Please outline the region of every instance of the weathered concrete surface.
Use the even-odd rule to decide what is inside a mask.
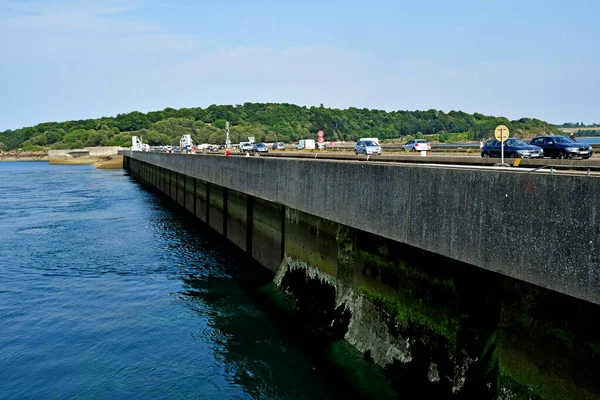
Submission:
[[[248,197],[244,194],[233,190],[229,190],[228,195],[228,207],[227,230],[227,238],[241,249],[247,252],[247,220],[248,216],[247,211]]]
[[[255,198],[253,201],[253,219],[252,242],[252,254],[253,258],[273,272],[277,272],[283,258],[282,236],[283,222],[283,215],[284,211],[282,206],[274,203]]]
[[[196,216],[202,221],[206,223],[208,222],[207,217],[207,186],[206,182],[202,181],[203,180],[196,179],[196,194],[195,198],[196,208]]]
[[[101,146],[99,147],[84,147],[84,149],[89,151],[89,155],[92,156],[104,157],[112,155],[117,155],[122,148],[118,146]]]
[[[177,201],[181,206],[185,207],[185,200],[186,198],[185,187],[187,175],[179,174],[177,178],[177,196],[176,194]]]
[[[400,243],[300,212],[292,210],[286,215],[285,234],[285,260],[276,276],[276,284],[297,301],[298,307],[311,315],[307,320],[315,323],[330,336],[341,332],[347,341],[385,370],[389,380],[398,383],[398,393],[410,392],[410,382],[428,381],[431,393],[419,391],[428,398],[447,398],[451,393],[462,398],[487,398],[510,399],[533,398],[600,399],[600,387],[594,373],[600,364],[597,348],[600,344],[600,335],[590,325],[598,311],[597,305],[570,297],[405,245]],[[334,301],[327,296],[328,288],[334,288]]]
[[[224,232],[224,219],[226,218],[224,214],[224,188],[220,186],[214,185],[210,185],[209,194],[209,199],[208,222],[209,226],[222,235]]]
[[[175,171],[171,170],[170,169],[169,186],[169,196],[172,200],[177,201],[177,181],[179,173]]]
[[[194,194],[195,186],[194,188],[194,183],[195,179],[191,177],[187,176],[185,178],[185,208],[192,213],[194,213],[195,201]]]
[[[165,185],[166,179],[166,170],[163,168],[158,168],[157,177],[158,181],[157,186],[160,191],[164,193],[166,193],[166,183]]]
[[[596,202],[600,193],[600,179],[583,176],[449,168],[429,166],[250,157],[194,156],[170,154],[132,153],[124,152],[128,156],[297,210],[516,278],[585,300],[600,304],[600,216]]]
[[[276,272],[274,282],[294,299],[301,318],[310,325],[310,329],[332,339],[343,338],[384,370],[398,394],[409,391],[413,381],[425,397],[442,398],[452,393],[463,398],[496,398],[500,399],[535,398],[600,398],[600,387],[594,374],[600,364],[600,336],[593,326],[597,305],[466,264],[425,250],[339,223],[199,180],[195,179],[196,195],[209,200],[214,229],[222,225],[226,236],[263,265]],[[439,184],[450,187],[462,185],[477,187],[476,181],[459,182],[434,173],[421,176],[418,170],[411,179],[435,179]],[[151,183],[156,169],[150,164],[129,159],[130,169]],[[458,235],[444,230],[445,225],[424,216],[420,222],[444,237]],[[450,210],[459,209],[466,200],[465,194],[456,194],[456,198],[444,198]],[[411,218],[406,225],[409,238],[420,231],[420,225]],[[461,245],[451,241],[445,246],[465,252]],[[419,195],[434,198],[437,192],[423,191]],[[466,217],[466,224],[477,225],[478,221]],[[190,187],[188,177],[185,181],[186,193]],[[470,232],[463,237],[472,241]],[[513,231],[500,231],[505,236]],[[421,385],[427,383],[427,393]]]

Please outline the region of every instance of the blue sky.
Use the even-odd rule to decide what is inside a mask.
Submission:
[[[573,122],[600,123],[600,0],[455,0],[285,1],[263,0],[244,1],[104,0],[0,0],[0,130],[17,128],[43,122],[111,116],[126,112],[253,102],[280,102],[341,108],[354,107],[389,110],[461,110],[517,119],[523,117],[539,118],[554,123]]]

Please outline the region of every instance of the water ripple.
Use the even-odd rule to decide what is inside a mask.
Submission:
[[[0,327],[0,379],[3,398],[88,398],[321,399],[345,397],[314,370],[300,348],[286,337],[276,323],[256,305],[248,288],[260,284],[241,253],[216,241],[211,230],[191,222],[162,197],[147,191],[124,173],[96,170],[91,166],[52,166],[45,163],[0,163]]]

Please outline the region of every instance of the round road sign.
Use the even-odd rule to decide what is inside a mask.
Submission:
[[[318,139],[318,143],[324,143],[324,139],[321,135]]]
[[[317,132],[319,138],[323,138],[324,136],[324,132],[323,130],[319,130],[318,133]]]
[[[509,129],[504,125],[498,125],[495,129],[494,133],[495,137],[498,141],[504,141],[509,138]]]

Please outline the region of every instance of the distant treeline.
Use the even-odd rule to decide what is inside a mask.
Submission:
[[[600,128],[600,124],[596,123],[590,124],[587,125],[582,122],[580,123],[581,122],[574,123],[570,122],[568,123],[564,123],[561,125],[557,125],[558,128],[593,128],[597,127]]]
[[[474,140],[491,137],[497,125],[503,124],[509,127],[512,136],[527,138],[538,134],[558,133],[557,127],[538,119],[524,118],[512,121],[502,117],[487,116],[478,113],[470,114],[459,111],[442,112],[437,110],[419,111],[391,111],[351,108],[341,110],[323,107],[306,107],[289,104],[265,103],[246,103],[242,105],[212,105],[206,108],[167,109],[145,113],[132,112],[111,117],[61,122],[49,122],[19,129],[0,132],[0,151],[21,148],[28,150],[78,148],[92,146],[131,146],[131,135],[142,136],[143,142],[152,145],[178,144],[183,134],[191,134],[195,143],[223,144],[225,140],[225,129],[226,121],[230,122],[230,138],[232,143],[244,142],[250,136],[261,142],[283,141],[288,143],[303,139],[316,139],[318,130],[324,130],[326,141],[354,141],[361,137],[377,137],[381,140],[428,136],[431,140],[444,142]]]
[[[600,136],[600,126],[598,130],[592,130],[588,129],[584,130],[580,129],[574,132],[575,137],[576,136],[589,137],[595,137]]]

